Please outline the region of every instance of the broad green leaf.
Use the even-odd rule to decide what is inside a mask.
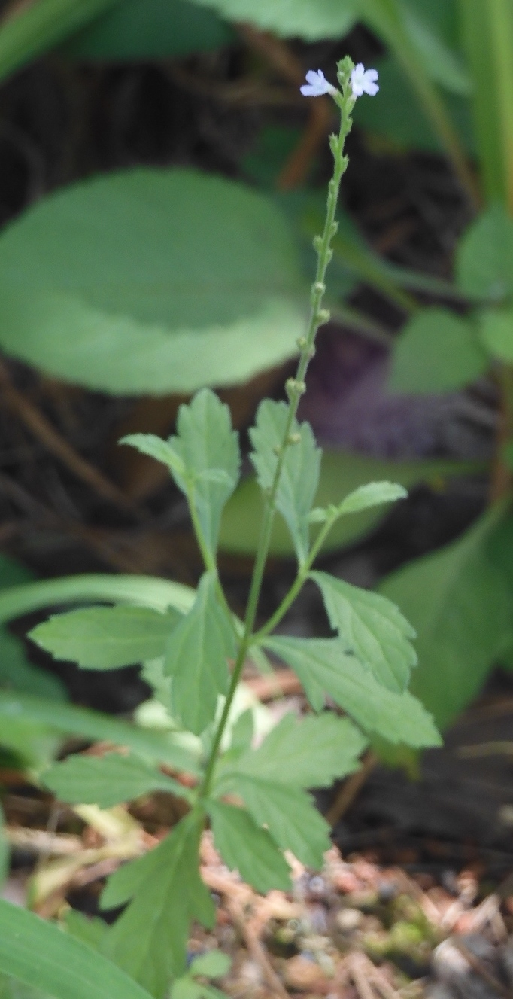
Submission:
[[[96,950],[100,949],[103,940],[108,930],[108,925],[104,920],[98,917],[93,917],[87,916],[78,910],[70,908],[66,911],[62,920],[67,933]]]
[[[250,750],[253,737],[254,727],[253,711],[249,708],[241,713],[233,725],[231,733],[230,750],[235,750],[239,751]]]
[[[432,714],[440,727],[445,728],[477,694],[489,669],[512,634],[511,600],[502,570],[492,559],[488,546],[496,531],[501,511],[494,509],[478,520],[472,528],[450,545],[410,563],[387,578],[380,587],[381,592],[397,603],[417,631],[416,647],[420,663],[412,677],[411,690]]]
[[[24,984],[12,977],[0,974],[0,999],[50,999],[47,993],[43,993],[40,989],[30,986]]]
[[[298,424],[295,420],[290,433],[299,437],[296,443],[291,444],[286,450],[276,497],[276,506],[288,525],[300,564],[304,562],[308,554],[309,526],[309,514],[318,488],[321,452],[316,446],[311,428],[308,423]],[[257,415],[256,426],[249,431],[253,448],[251,459],[256,470],[259,484],[265,494],[271,489],[278,460],[276,450],[282,445],[288,417],[288,406],[283,402],[277,402],[267,399],[260,404]]]
[[[75,804],[95,804],[102,808],[109,808],[116,804],[131,801],[149,792],[159,790],[190,799],[190,792],[177,781],[161,773],[154,767],[137,758],[122,756],[118,753],[113,752],[100,757],[76,754],[68,757],[65,761],[56,764],[41,775],[44,783],[53,792],[60,801]]]
[[[165,652],[164,672],[172,678],[171,691],[171,716],[180,719],[186,729],[199,734],[211,723],[215,715],[219,695],[226,694],[229,680],[228,659],[235,654],[235,638],[230,619],[218,599],[216,587],[216,576],[212,573],[205,573],[199,585],[196,600],[192,609],[181,621],[169,637]]]
[[[478,341],[475,324],[470,320],[456,315],[448,310],[440,307],[432,307],[417,312],[407,323],[394,345],[389,386],[390,391],[404,393],[421,393],[444,392],[464,387],[485,372],[488,366],[488,360]]]
[[[5,819],[3,809],[0,804],[0,886],[4,884],[6,878],[9,872],[10,853],[10,849],[5,830]]]
[[[85,944],[59,930],[56,925],[44,920],[30,912],[0,899],[0,970],[31,987],[35,987],[55,999],[118,999],[149,999],[149,994],[130,977],[103,956]]]
[[[117,393],[144,393],[191,392],[206,384],[235,384],[294,355],[305,324],[307,291],[289,228],[279,210],[269,198],[234,181],[188,169],[155,170],[139,168],[84,181],[53,194],[32,206],[0,235],[0,344],[5,351],[50,374],[96,389]]]
[[[0,29],[0,80],[3,80],[24,63],[44,52],[112,6],[120,0],[37,0],[37,2],[10,16],[3,23]]]
[[[292,667],[297,674],[313,707],[317,706],[318,690],[322,689],[366,731],[377,733],[392,743],[403,743],[414,748],[425,746],[440,745],[441,741],[430,714],[425,710],[420,702],[407,691],[400,694],[391,692],[376,682],[354,657],[344,654],[338,639],[303,639],[281,636],[274,636],[265,642],[266,646]]]
[[[407,488],[421,482],[434,483],[439,489],[446,478],[482,469],[483,464],[440,460],[388,461],[339,450],[325,450],[322,456],[319,486],[315,499],[316,506],[321,507],[340,504],[341,497],[374,480],[389,479]],[[262,494],[254,478],[249,477],[241,483],[226,506],[221,525],[220,549],[233,554],[254,554],[259,540],[263,507]],[[365,509],[353,517],[342,518],[336,522],[323,547],[325,553],[357,541],[379,522],[384,512],[378,508]],[[287,527],[280,516],[274,522],[270,553],[277,555],[289,556],[294,554]],[[0,614],[2,604],[0,594]]]
[[[231,966],[231,959],[221,951],[217,950],[212,950],[195,957],[191,962],[189,969],[191,975],[201,975],[210,978],[217,978],[222,977],[227,974]]]
[[[278,782],[300,788],[312,788],[330,786],[335,778],[345,776],[358,768],[358,759],[368,743],[360,731],[347,719],[342,719],[329,712],[325,712],[318,716],[308,716],[300,721],[289,713],[273,728],[256,750],[249,749],[234,762],[228,764],[230,770],[249,777],[256,777],[273,782]],[[220,767],[221,775],[224,771],[224,761],[222,757]]]
[[[163,613],[143,607],[131,607],[116,606],[84,608],[53,616],[33,629],[29,634],[32,639],[57,659],[72,660],[80,666],[91,669],[111,669],[139,663],[163,654],[168,637],[183,616],[174,610]]]
[[[100,713],[66,704],[59,704],[58,709],[51,701],[0,691],[0,730],[19,729],[20,748],[23,748],[23,725],[41,726],[46,733],[71,734],[94,740],[107,741],[121,746],[125,746],[144,759],[167,764],[177,770],[200,774],[198,758],[177,742],[171,732],[158,732],[147,730]]]
[[[513,221],[499,204],[495,204],[479,215],[466,230],[459,242],[456,257],[456,270],[457,282],[462,291],[473,298],[501,300],[513,293]]]
[[[230,411],[227,405],[223,404],[215,393],[207,389],[203,389],[195,395],[190,404],[180,406],[177,421],[177,434],[169,439],[169,445],[182,461],[184,469],[183,475],[179,475],[175,469],[171,469],[178,486],[190,497],[195,508],[205,542],[210,553],[214,558],[217,548],[221,515],[227,501],[236,487],[239,477],[240,456],[237,433],[232,430]]]
[[[88,602],[109,602],[148,607],[165,612],[171,606],[185,614],[193,606],[196,591],[187,586],[157,577],[132,575],[86,574],[39,581],[21,586],[12,586],[5,590],[0,590],[0,622],[4,622],[31,612],[48,606]]]
[[[135,447],[140,452],[162,463],[168,468],[170,472],[178,476],[183,480],[185,469],[183,460],[177,453],[174,447],[170,442],[152,434],[143,434],[141,433],[124,436],[118,443]]]
[[[228,43],[233,39],[233,32],[212,13],[184,0],[124,0],[68,39],[61,47],[62,54],[80,59],[118,61],[144,59],[158,59],[188,55],[192,52],[212,49]]]
[[[310,576],[320,588],[330,623],[333,629],[338,631],[338,638],[345,652],[353,654],[361,664],[369,669],[376,680],[390,691],[403,692],[408,685],[411,669],[417,664],[417,655],[409,639],[415,638],[415,631],[393,603],[380,595],[354,586],[325,572],[312,572]]]
[[[315,807],[309,794],[299,788],[240,773],[227,772],[223,777],[217,793],[221,794],[235,794],[241,797],[250,815],[259,827],[266,826],[275,842],[284,850],[290,850],[298,860],[308,866],[318,869],[322,867],[324,854],[330,847],[329,827]]]
[[[244,809],[209,799],[206,804],[211,820],[215,846],[223,860],[230,869],[238,871],[242,879],[263,894],[275,889],[286,891],[291,889],[290,871],[288,865],[270,833],[257,825],[248,813]]]
[[[479,330],[482,343],[492,356],[501,360],[511,363],[513,359],[513,309],[501,308],[483,310],[478,318]]]
[[[276,3],[276,0],[260,0],[257,5],[250,0],[196,0],[194,1],[215,11],[222,17],[237,22],[247,21],[257,27],[271,32],[282,37],[299,37],[312,41],[332,37],[340,38],[347,34],[357,19],[358,0],[295,0],[285,3]]]
[[[186,969],[186,951],[191,922],[194,918],[210,929],[215,922],[215,910],[209,893],[199,876],[199,842],[204,820],[202,813],[191,812],[176,826],[171,834],[145,858],[144,878],[138,882],[133,899],[109,931],[104,943],[104,952],[157,999],[164,999],[172,977],[182,975]]]
[[[202,989],[200,985],[189,977],[189,974],[178,979],[173,982],[170,995],[172,999],[202,999]]]
[[[499,200],[508,207],[510,214],[513,208],[513,178],[511,168],[511,160],[513,144],[513,66],[511,56],[513,45],[513,8],[509,0],[459,0],[459,8],[462,44],[474,82],[473,95],[473,110],[480,168],[485,196],[490,200]]]

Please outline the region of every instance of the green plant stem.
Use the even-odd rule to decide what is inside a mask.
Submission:
[[[317,253],[317,266],[315,279],[312,286],[310,319],[306,335],[299,340],[300,357],[295,378],[288,381],[286,387],[289,400],[288,414],[281,445],[277,451],[277,463],[271,488],[267,496],[257,552],[253,570],[244,624],[244,629],[233,670],[229,689],[211,749],[203,781],[199,793],[199,801],[207,798],[211,788],[215,765],[235,693],[249,648],[252,643],[252,636],[271,538],[277,495],[287,449],[295,443],[292,433],[300,399],[305,390],[304,382],[310,361],[314,354],[315,337],[320,326],[329,319],[329,314],[322,307],[325,290],[325,276],[332,254],[331,245],[338,228],[335,219],[340,182],[349,162],[344,153],[345,140],[352,126],[351,114],[355,101],[350,84],[350,76],[353,65],[350,59],[343,59],[339,65],[338,77],[342,92],[336,94],[334,98],[341,112],[340,134],[330,136],[330,146],[334,161],[333,178],[329,181],[325,221],[322,235],[314,240],[314,247]]]

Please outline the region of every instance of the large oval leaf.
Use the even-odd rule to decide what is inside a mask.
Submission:
[[[137,169],[94,179],[61,191],[35,206],[8,228],[0,239],[0,344],[5,351],[53,375],[96,389],[124,393],[190,392],[205,384],[226,385],[240,382],[296,353],[296,337],[303,331],[307,298],[293,241],[280,211],[268,198],[235,182],[189,170]]]
[[[63,45],[61,50],[65,55],[94,60],[111,60],[156,59],[174,56],[183,56],[195,51],[212,49],[231,42],[233,31],[212,12],[184,0],[124,0],[78,32]]]

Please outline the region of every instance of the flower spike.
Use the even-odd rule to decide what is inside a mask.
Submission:
[[[300,87],[301,93],[305,96],[317,97],[326,94],[336,95],[337,91],[325,78],[322,70],[309,70],[306,74],[306,81],[308,82]]]
[[[373,69],[365,70],[362,63],[358,63],[352,71],[350,81],[353,94],[354,97],[359,97],[366,93],[371,96],[375,96],[379,89],[377,82],[378,76],[377,70]]]

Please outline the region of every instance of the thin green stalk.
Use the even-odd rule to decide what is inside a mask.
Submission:
[[[342,177],[348,165],[348,158],[344,154],[345,141],[352,125],[351,114],[356,100],[350,82],[353,62],[348,57],[338,64],[338,76],[341,92],[333,92],[334,99],[340,109],[341,119],[339,134],[330,136],[330,148],[333,154],[334,168],[333,176],[329,183],[325,220],[322,235],[313,239],[317,257],[316,275],[312,286],[310,319],[306,335],[300,338],[298,342],[300,353],[296,376],[288,380],[286,387],[289,403],[287,419],[281,444],[277,450],[277,461],[273,481],[266,501],[263,520],[251,582],[242,636],[221,718],[212,745],[204,779],[199,794],[199,800],[207,798],[211,788],[215,764],[234,697],[241,675],[247,653],[252,642],[252,636],[269,548],[276,506],[276,499],[287,450],[297,442],[292,432],[300,399],[305,390],[305,379],[309,363],[315,352],[315,339],[318,328],[329,319],[329,314],[322,306],[325,290],[325,277],[332,254],[331,246],[338,227],[335,218],[339,190]]]

